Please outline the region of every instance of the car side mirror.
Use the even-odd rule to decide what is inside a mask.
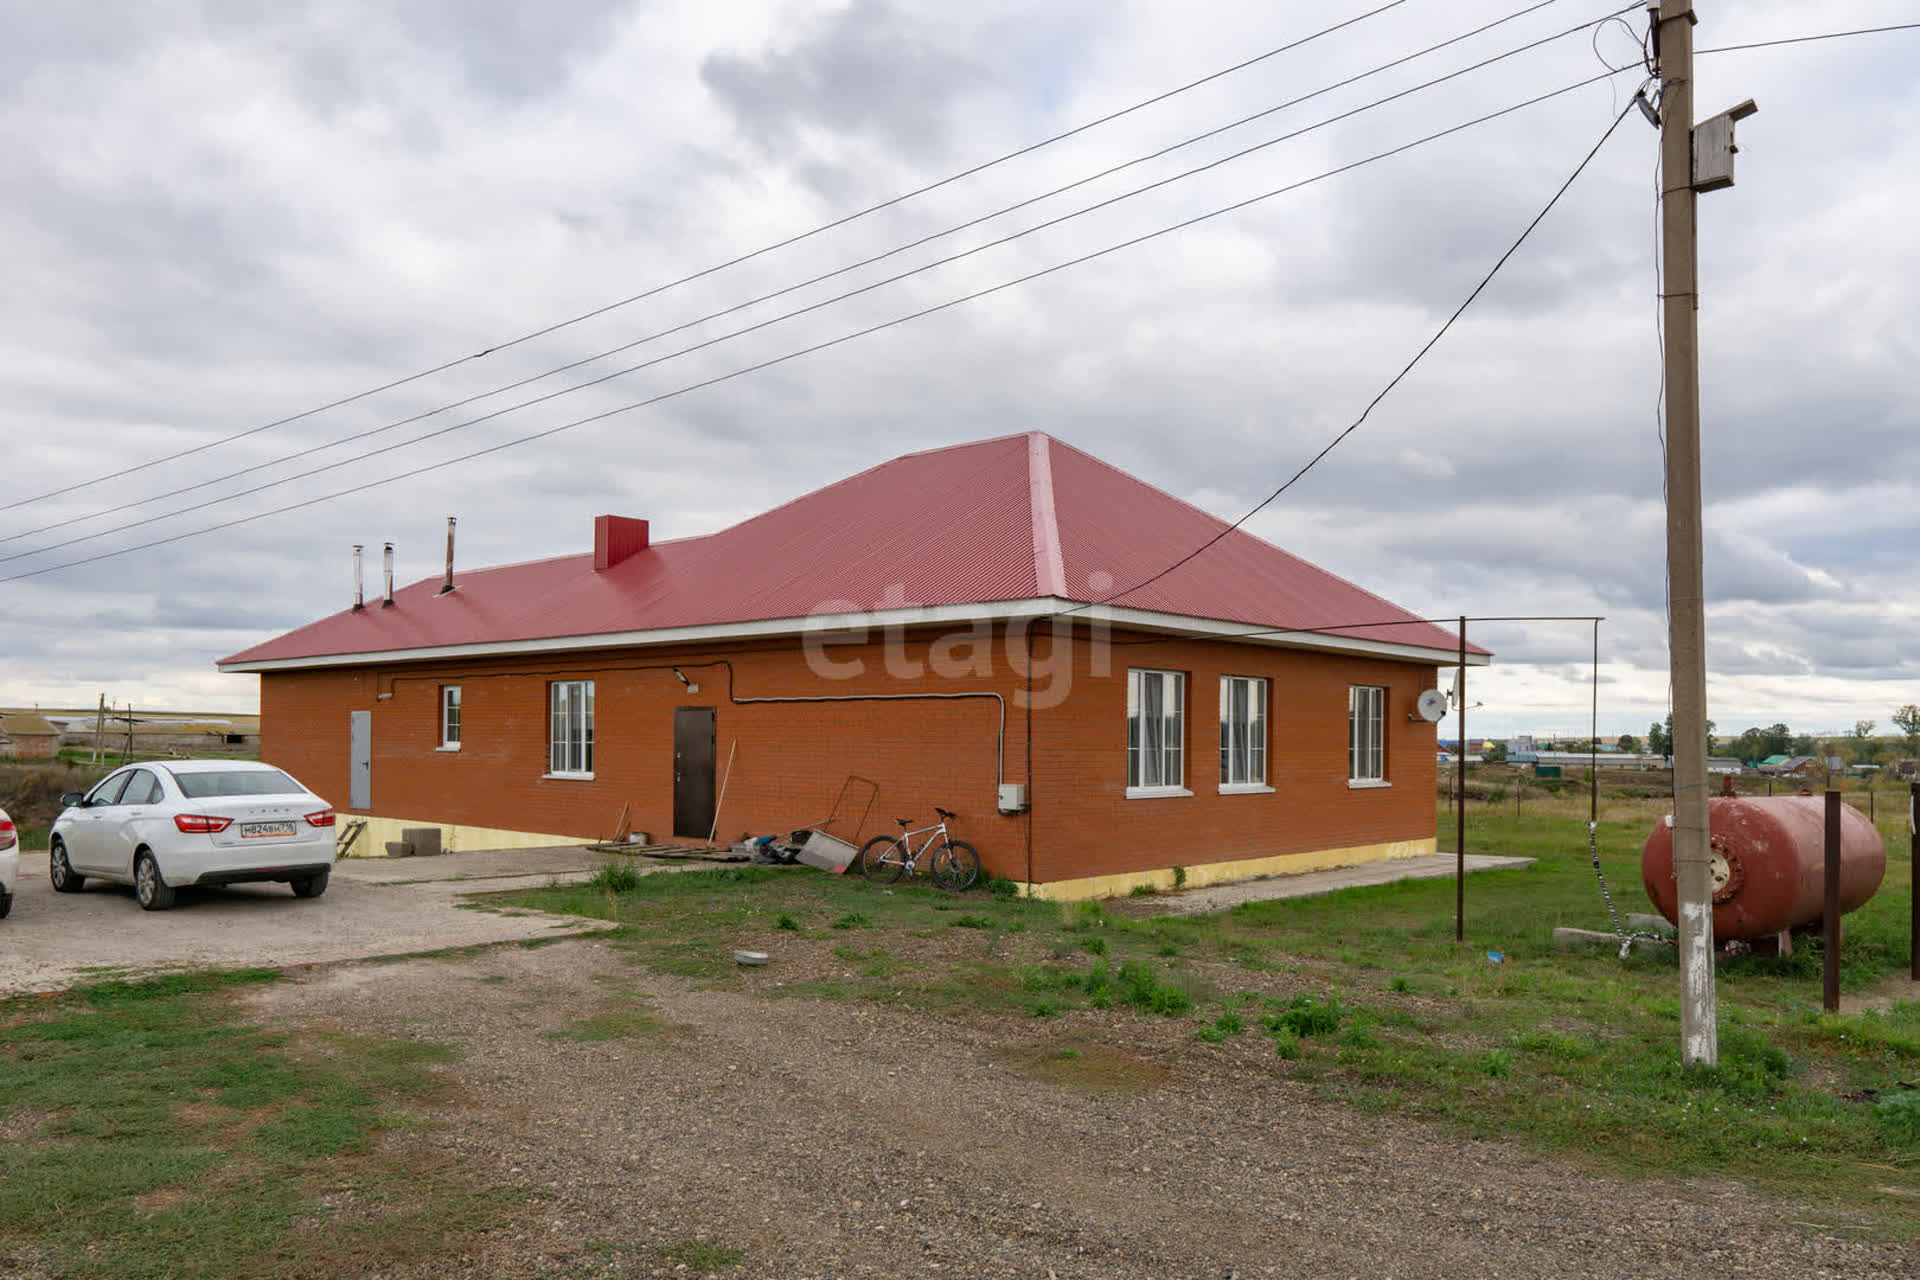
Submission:
[[[64,793],[59,798],[59,802],[63,808],[76,806],[83,802],[84,797],[82,793]]]

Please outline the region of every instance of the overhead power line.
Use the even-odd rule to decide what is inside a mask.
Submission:
[[[1288,491],[1361,426],[1377,406],[1400,384],[1456,323],[1567,192],[1635,106],[1630,102],[1614,119],[1579,164],[1459,306],[1412,357],[1366,405],[1361,414],[1275,490],[1226,527],[1165,568],[1129,588],[1054,615],[1063,616],[1133,594],[1158,581],[1200,556]],[[1634,68],[1622,68],[1593,79],[1598,80]]]
[[[278,466],[377,436],[510,392],[828,281],[1173,153],[1442,50],[1557,2],[1539,1],[1473,29],[1323,87],[993,211],[782,288],[521,379],[387,423],[171,489],[2,536],[2,545],[221,485]],[[1395,95],[1405,96],[1616,18],[1607,15],[1537,40]],[[151,522],[142,521],[0,557],[2,563],[60,548]],[[461,425],[469,425],[550,400],[550,395],[525,400]],[[1175,181],[1251,154],[1257,146],[1166,180]],[[557,395],[599,384],[603,378],[578,383]],[[222,498],[221,502],[259,491],[250,488]],[[954,260],[950,257],[922,265],[921,271]],[[1297,132],[1263,143],[1262,148],[1295,136]],[[613,377],[647,366],[641,365],[614,372]],[[979,247],[990,248],[1006,242],[1004,238]],[[1116,198],[1127,199],[1150,186]],[[193,505],[169,514],[201,508]],[[414,439],[434,439],[435,432]]]
[[[1696,57],[1702,55],[1813,42],[1857,36],[1899,31],[1920,29],[1920,22],[1785,38],[1700,49],[1694,51]]]
[[[632,365],[385,446],[362,452],[340,463],[325,464],[182,507],[0,557],[2,564],[73,546],[237,500],[355,462],[359,462],[410,447],[638,372],[874,291],[938,267],[953,263],[1230,163],[1281,143],[1354,117],[1570,35],[1608,18],[1604,16],[1487,58],[1460,69],[1258,143],[1209,162],[988,241],[781,314]],[[219,484],[278,463],[264,463],[176,490],[180,493]],[[392,429],[391,423],[293,456],[304,456]],[[626,344],[627,349],[701,323],[697,320]],[[745,303],[715,315],[729,314],[753,303]]]
[[[1606,71],[1320,173],[996,284],[706,379],[454,457],[274,508],[124,547],[0,578],[0,582],[18,581],[151,549],[327,502],[436,471],[700,391],[947,310],[1180,231],[1429,144],[1608,79],[1617,72]]]
[[[800,243],[1074,137],[1296,49],[1402,5],[1408,0],[1390,0],[1355,16],[1107,114],[802,232],[588,311],[494,343],[484,349],[278,419],[142,463],[0,505],[0,511],[28,505],[194,455],[390,391],[551,334]]]

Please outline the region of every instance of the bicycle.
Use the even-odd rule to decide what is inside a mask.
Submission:
[[[895,818],[903,830],[896,836],[875,836],[863,847],[858,860],[862,874],[872,883],[889,884],[916,872],[919,862],[932,853],[928,875],[935,887],[955,892],[964,890],[973,884],[980,871],[979,856],[970,844],[950,838],[947,824],[956,814],[935,806],[940,821],[932,826],[912,830],[913,818]],[[926,840],[915,849],[914,838],[925,835]]]

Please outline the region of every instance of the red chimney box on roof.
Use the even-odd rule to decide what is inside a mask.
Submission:
[[[596,516],[594,531],[594,568],[596,572],[604,571],[637,553],[646,550],[649,545],[649,524],[646,520],[610,515]]]

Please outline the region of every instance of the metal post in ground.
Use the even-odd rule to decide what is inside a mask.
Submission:
[[[1920,782],[1910,784],[1909,803],[1910,850],[1910,956],[1911,978],[1920,983],[1920,875],[1916,875],[1916,869],[1920,867],[1920,824],[1916,824],[1916,817],[1920,817]]]
[[[1457,730],[1458,738],[1456,760],[1460,799],[1456,814],[1456,942],[1464,941],[1464,868],[1466,836],[1466,768],[1467,742],[1465,730],[1466,688],[1466,629],[1467,619],[1464,615],[1459,618],[1457,696]]]
[[[1823,1006],[1827,1012],[1837,1012],[1839,1008],[1840,884],[1841,795],[1837,789],[1829,788],[1825,794],[1825,847],[1823,923]]]

